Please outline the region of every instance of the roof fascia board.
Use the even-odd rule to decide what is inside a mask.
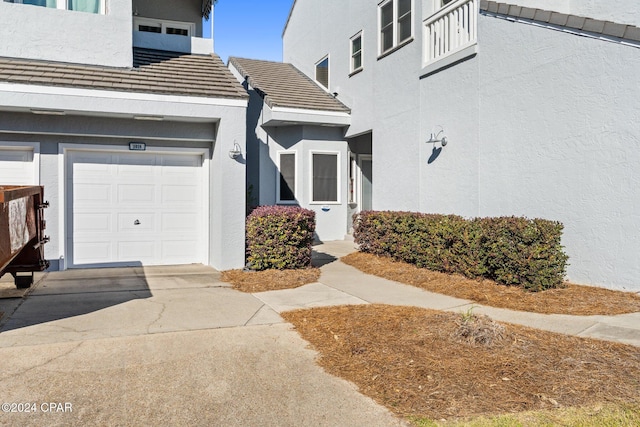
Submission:
[[[223,114],[223,110],[230,107],[247,108],[248,100],[240,99],[210,98],[102,91],[68,88],[15,84],[0,84],[0,109],[8,110],[43,109],[61,110],[71,113],[81,114],[117,116],[144,115],[169,117],[187,120],[208,120],[219,117]]]
[[[248,101],[245,99],[202,97],[197,97],[181,95],[162,94],[158,94],[138,92],[129,92],[75,88],[56,86],[46,86],[26,84],[6,83],[0,83],[0,92],[17,92],[31,94],[44,94],[64,96],[84,97],[119,100],[137,100],[163,102],[229,106],[247,106]]]
[[[285,122],[289,122],[303,124],[327,125],[334,126],[349,126],[351,123],[351,116],[349,113],[301,109],[295,108],[275,107],[271,108],[264,102],[263,114],[264,119],[263,126],[271,126]]]

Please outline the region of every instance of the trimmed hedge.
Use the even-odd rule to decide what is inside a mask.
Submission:
[[[279,206],[262,206],[253,210],[246,220],[246,251],[248,267],[254,270],[277,269],[289,269],[306,268],[311,266],[311,249],[314,237],[315,225],[315,212],[310,210],[297,207]]]
[[[467,219],[454,215],[423,214],[407,212],[366,211],[354,216],[354,237],[361,251],[386,256],[435,271],[461,274],[471,278],[487,278],[506,285],[517,285],[533,292],[560,286],[564,279],[568,257],[561,247],[562,224],[554,221],[511,217]]]

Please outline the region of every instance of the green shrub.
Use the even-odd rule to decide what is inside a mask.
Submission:
[[[522,286],[528,290],[537,291],[557,287],[562,284],[565,273],[568,256],[562,251],[561,238],[563,227],[562,223],[546,220],[509,217],[487,218],[477,220],[483,230],[483,254],[481,262],[487,267],[487,277],[504,284]]]
[[[254,270],[277,269],[289,269],[306,268],[311,266],[311,254],[315,228],[315,212],[310,210],[297,207],[275,206],[264,206],[254,209],[247,219],[246,224],[247,262],[249,267]]]
[[[517,285],[536,291],[559,286],[564,278],[567,257],[562,250],[560,242],[563,227],[561,223],[546,220],[509,217],[505,218],[489,218],[468,220],[455,215],[444,215],[403,212],[388,212],[366,211],[354,216],[354,237],[361,251],[390,257],[435,271],[462,274],[471,278],[485,277],[507,285]]]

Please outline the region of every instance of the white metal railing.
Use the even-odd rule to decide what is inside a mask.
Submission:
[[[477,26],[480,0],[458,0],[451,3],[423,21],[424,43],[424,66],[448,56],[477,43]]]

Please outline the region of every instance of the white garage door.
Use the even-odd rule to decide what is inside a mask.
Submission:
[[[34,152],[33,148],[15,147],[2,147],[0,143],[0,185],[30,185],[37,184],[35,175]]]
[[[71,267],[142,265],[168,265],[206,262],[206,244],[203,159],[201,155],[157,154],[147,153],[116,153],[71,151],[68,158],[67,180],[69,217],[68,249]]]

